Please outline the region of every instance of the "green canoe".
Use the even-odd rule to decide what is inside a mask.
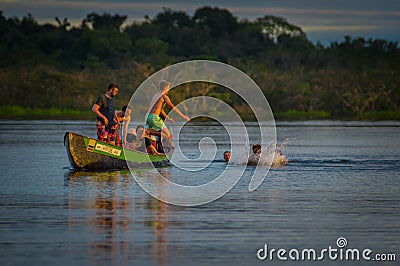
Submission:
[[[66,132],[64,139],[64,144],[66,148],[69,160],[73,169],[98,170],[128,169],[128,166],[136,168],[160,167],[169,165],[169,160],[166,154],[152,155],[137,151],[125,149],[121,147],[113,145],[71,132]]]

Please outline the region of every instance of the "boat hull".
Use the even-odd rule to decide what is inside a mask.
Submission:
[[[162,167],[169,165],[169,160],[167,156],[163,154],[161,155],[151,155],[137,151],[129,150],[84,136],[71,132],[66,132],[64,139],[64,144],[66,148],[69,160],[72,168],[78,170],[106,170],[136,168]]]

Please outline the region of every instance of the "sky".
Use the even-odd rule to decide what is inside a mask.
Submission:
[[[374,38],[379,38],[391,41],[400,41],[400,0],[263,0],[223,0],[205,1],[199,0],[195,1],[173,0],[164,1],[146,0],[88,0],[84,1],[70,0],[0,0],[0,9],[7,18],[15,16],[21,18],[28,13],[32,14],[34,18],[40,22],[55,22],[54,18],[57,16],[61,19],[66,18],[71,22],[78,25],[89,13],[96,12],[100,14],[105,13],[127,15],[129,20],[142,20],[145,15],[153,17],[165,7],[175,10],[183,11],[192,16],[196,9],[205,5],[227,9],[240,19],[246,18],[251,20],[266,15],[272,15],[286,18],[291,23],[301,27],[311,41],[326,44],[336,41],[343,41],[346,34],[353,37]]]

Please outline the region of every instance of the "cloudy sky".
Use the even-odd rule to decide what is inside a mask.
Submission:
[[[140,20],[146,15],[152,17],[162,11],[162,7],[168,7],[174,10],[180,10],[192,15],[197,8],[205,5],[216,6],[230,10],[236,17],[252,19],[266,15],[273,15],[283,17],[290,22],[303,28],[311,41],[318,41],[327,44],[333,41],[343,40],[343,36],[348,35],[355,37],[374,38],[382,38],[394,41],[400,41],[400,0],[263,0],[233,0],[195,1],[173,0],[164,1],[150,0],[88,0],[84,1],[72,0],[0,0],[0,9],[6,17],[16,16],[21,17],[30,12],[39,22],[54,21],[54,17],[65,18],[74,23],[78,23],[91,12],[127,15],[130,20]]]

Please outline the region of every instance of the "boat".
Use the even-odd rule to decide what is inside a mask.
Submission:
[[[78,134],[71,132],[66,132],[64,136],[64,145],[66,148],[71,167],[76,170],[117,170],[133,168],[139,168],[162,167],[170,164],[169,157],[165,154],[154,155],[134,150],[127,149]]]

